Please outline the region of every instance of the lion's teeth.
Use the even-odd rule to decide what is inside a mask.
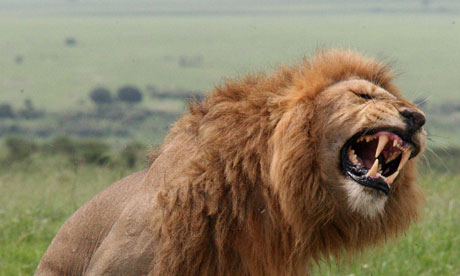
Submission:
[[[407,162],[409,160],[411,153],[411,152],[409,149],[408,151],[404,151],[402,154],[401,160],[397,170],[401,170]]]
[[[398,145],[398,142],[395,138],[393,141],[393,147],[397,147],[395,146]]]
[[[348,152],[349,159],[351,160],[353,164],[358,165],[358,163],[359,163],[356,155],[354,150],[352,149],[351,148]]]
[[[387,177],[386,176],[386,180],[387,184],[391,185],[399,174],[399,170],[397,171],[391,175]]]
[[[362,136],[356,140],[358,141],[356,142],[359,142],[363,141],[364,137]]]
[[[369,171],[368,170],[367,176],[372,177],[376,177],[376,175],[378,168],[379,164],[378,159],[376,159],[373,165]]]
[[[382,135],[377,138],[379,139],[377,149],[375,154],[375,158],[376,158],[380,155],[383,150],[389,139],[389,137],[385,135]]]

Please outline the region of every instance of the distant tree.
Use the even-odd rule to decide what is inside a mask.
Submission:
[[[101,87],[100,87],[91,91],[89,96],[94,103],[99,106],[99,105],[108,104],[112,102],[112,98],[111,93],[108,89]]]
[[[22,160],[28,157],[37,150],[37,145],[29,140],[23,139],[25,138],[13,137],[8,137],[5,141],[6,148],[8,149],[8,159],[11,160]]]
[[[185,56],[183,55],[179,57],[178,63],[180,67],[198,67],[202,65],[203,63],[203,56],[199,55],[195,56]]]
[[[36,119],[44,116],[45,115],[45,111],[41,110],[37,110],[30,99],[26,99],[25,98],[24,103],[25,108],[20,110],[17,112],[19,116],[28,119]]]
[[[19,65],[22,64],[24,59],[22,55],[17,55],[15,58],[15,63]]]
[[[142,94],[139,89],[133,86],[124,86],[118,90],[117,95],[119,100],[130,104],[136,104],[141,102],[142,100]]]
[[[67,37],[69,38],[66,38],[65,43],[67,46],[75,46],[77,43],[76,39],[71,37]]]
[[[25,108],[28,110],[33,110],[35,109],[33,105],[31,100],[29,99],[25,99],[24,102]]]
[[[2,103],[4,104],[0,104],[0,118],[14,118],[14,113],[12,108],[10,104]]]

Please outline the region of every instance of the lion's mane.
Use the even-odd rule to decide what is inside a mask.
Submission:
[[[323,165],[318,159],[322,128],[327,127],[325,118],[316,117],[314,100],[321,91],[338,82],[351,78],[367,80],[400,97],[400,93],[392,81],[393,74],[389,66],[350,51],[333,50],[318,53],[311,59],[291,67],[284,67],[272,75],[251,75],[241,80],[227,81],[223,87],[217,87],[203,102],[190,104],[190,112],[177,122],[166,139],[162,149],[184,141],[192,141],[192,153],[179,169],[183,175],[161,185],[158,198],[159,215],[154,218],[157,245],[153,275],[308,275],[313,263],[360,252],[365,248],[402,233],[418,216],[418,206],[423,200],[422,194],[413,183],[415,173],[414,162],[409,162],[400,178],[402,182],[389,198],[383,215],[373,219],[360,216],[346,209],[344,200],[332,197],[321,169]]]

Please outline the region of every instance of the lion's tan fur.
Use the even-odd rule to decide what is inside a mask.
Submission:
[[[154,257],[145,259],[145,274],[152,275],[303,275],[308,274],[314,262],[357,252],[401,233],[418,218],[418,207],[424,198],[414,182],[415,172],[414,161],[410,160],[392,187],[383,213],[368,218],[348,207],[346,192],[339,182],[338,153],[327,149],[333,147],[335,128],[358,121],[349,111],[338,108],[329,110],[336,101],[341,102],[336,91],[328,92],[334,85],[350,79],[366,80],[373,89],[377,87],[393,94],[397,98],[391,105],[416,108],[404,100],[392,81],[392,71],[385,65],[350,51],[333,50],[320,53],[296,66],[282,68],[271,76],[259,75],[249,76],[242,80],[229,81],[222,87],[218,87],[201,103],[191,104],[189,113],[176,122],[166,139],[159,153],[152,160],[152,165],[142,182],[145,187],[156,187],[148,190],[155,194],[152,204],[153,215],[149,218]],[[85,265],[83,261],[81,273],[85,273]],[[343,140],[350,137],[336,137]]]

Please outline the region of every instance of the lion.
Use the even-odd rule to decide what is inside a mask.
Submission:
[[[271,75],[251,75],[239,80],[229,80],[202,101],[191,103],[188,114],[179,119],[171,129],[158,153],[152,158],[150,167],[118,181],[97,195],[77,211],[62,227],[43,256],[34,275],[309,275],[316,263],[348,257],[399,235],[419,218],[419,209],[424,200],[422,190],[415,184],[416,158],[425,146],[426,134],[423,128],[425,116],[415,105],[405,99],[393,82],[393,71],[388,65],[350,50],[329,50],[320,52],[296,65],[283,67]]]

